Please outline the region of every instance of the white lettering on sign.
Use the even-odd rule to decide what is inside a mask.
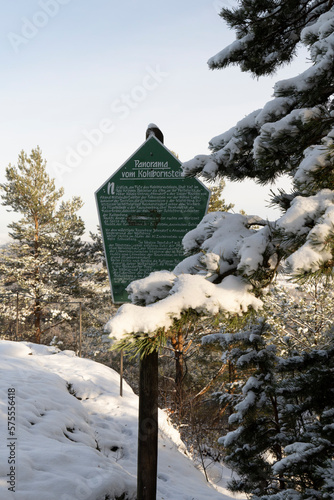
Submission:
[[[137,173],[132,171],[130,172],[122,172],[122,178],[135,178],[136,174]]]
[[[113,182],[109,182],[107,188],[107,192],[108,196],[110,194],[114,195],[115,193],[115,183]]]
[[[181,178],[182,172],[183,171],[175,171],[157,170],[153,170],[149,171],[145,170],[138,170],[138,178]]]
[[[168,161],[164,162],[151,161],[143,162],[139,161],[141,160],[134,160],[135,166],[135,168],[170,168],[168,164]]]

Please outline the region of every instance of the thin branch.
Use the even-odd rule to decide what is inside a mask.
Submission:
[[[191,401],[193,402],[207,392],[213,384],[218,377],[224,372],[228,365],[227,362],[226,364],[221,366],[219,370],[204,388],[193,397]]]

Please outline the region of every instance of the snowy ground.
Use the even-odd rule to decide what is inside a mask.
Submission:
[[[128,500],[135,499],[136,493],[137,397],[128,385],[124,384],[123,398],[119,396],[119,375],[110,368],[92,361],[78,358],[70,351],[60,352],[54,348],[27,343],[0,341],[0,499],[6,500],[112,500],[126,492]],[[215,468],[211,470],[217,489],[207,483],[204,476],[185,453],[185,449],[176,430],[170,425],[162,410],[159,414],[159,435],[158,500],[225,500],[235,498],[224,488],[230,475],[227,469]]]

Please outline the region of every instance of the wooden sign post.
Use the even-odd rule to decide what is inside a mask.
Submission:
[[[197,178],[184,178],[182,175],[181,162],[162,144],[163,134],[154,126],[158,133],[148,134],[145,142],[95,193],[112,295],[114,303],[123,303],[129,301],[126,288],[131,282],[145,277],[153,271],[166,270],[171,271],[184,257],[182,242],[184,235],[196,226],[206,213],[209,199],[209,191]],[[157,483],[158,409],[158,351],[141,358],[140,366],[137,490],[137,500],[155,500]]]
[[[137,500],[156,500],[157,474],[158,446],[158,353],[156,350],[140,360],[139,404],[138,444],[137,484]]]

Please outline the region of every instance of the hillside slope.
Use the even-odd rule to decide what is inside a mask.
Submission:
[[[78,358],[70,351],[61,352],[54,348],[21,342],[0,341],[0,499],[8,500],[113,500],[119,497],[130,500],[134,500],[136,495],[137,426],[138,399],[128,385],[124,384],[123,397],[119,397],[119,375],[110,368],[90,360]],[[165,414],[159,411],[159,435],[158,500],[225,500],[236,498],[221,487],[219,492],[207,483],[204,476],[186,455],[184,446],[177,431],[169,424]]]

